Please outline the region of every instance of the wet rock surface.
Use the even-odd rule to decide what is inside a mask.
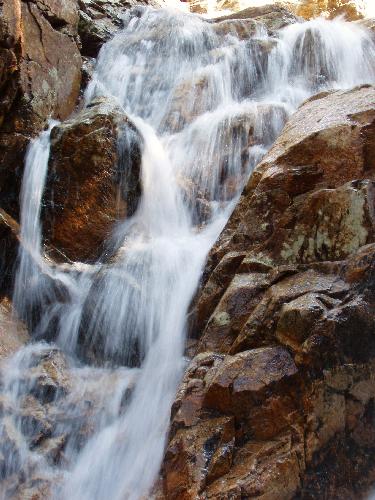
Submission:
[[[322,15],[328,19],[332,19],[340,15],[345,16],[345,18],[352,21],[363,17],[364,13],[363,8],[360,3],[353,0],[300,0],[297,5],[289,4],[288,7],[294,10],[299,15],[307,19],[310,19]]]
[[[4,0],[0,6],[0,190],[2,206],[12,217],[18,218],[19,212],[18,202],[25,155],[30,139],[38,135],[50,118],[65,120],[75,109],[79,100],[82,81],[86,85],[93,67],[90,58],[96,57],[101,45],[111,37],[122,25],[121,19],[128,9],[138,4],[160,6],[162,2],[140,2],[120,0],[69,0],[62,2],[51,0],[26,1],[16,0]]]
[[[257,168],[211,255],[193,311],[191,359],[172,409],[171,425],[158,496],[169,499],[220,499],[359,498],[375,478],[373,459],[375,451],[375,336],[375,205],[374,87],[366,86],[357,89],[321,94],[306,102],[288,123],[279,140]],[[3,17],[0,23],[0,90],[0,146],[5,152],[0,164],[2,203],[11,214],[17,215],[18,187],[26,145],[51,116],[64,119],[75,109],[80,87],[81,59],[77,34],[81,37],[87,81],[99,48],[118,29],[127,1],[60,1],[42,0],[35,2],[2,2]],[[43,217],[45,243],[59,247],[55,259],[90,261],[106,254],[105,241],[116,222],[135,212],[140,195],[140,162],[142,142],[139,132],[114,102],[100,99],[53,129]],[[37,454],[43,457],[50,473],[56,464],[68,467],[64,449],[79,450],[94,433],[121,374],[90,367],[91,373],[74,366],[60,350],[47,344],[23,353],[22,371],[13,381],[11,364],[4,369],[5,397],[0,399],[1,437],[14,460],[11,465],[0,455],[0,472],[8,498],[49,498],[52,480],[25,472]],[[218,34],[232,34],[244,41],[263,26],[271,36],[281,27],[300,20],[282,7],[266,7],[235,14],[214,23]],[[2,240],[0,296],[9,292],[20,230],[10,215],[0,211],[0,236]],[[183,103],[189,93],[206,98],[207,81],[200,79],[181,83],[171,103],[171,129],[179,128],[172,120],[178,115],[182,126],[193,122],[202,110],[198,97],[189,110]],[[27,330],[10,316],[10,302],[2,299],[0,306],[0,359],[13,353],[28,340]],[[235,135],[245,135],[244,149],[258,144],[251,113],[223,123],[222,141],[229,144]],[[210,218],[211,204],[184,178],[186,198],[193,200],[197,224]],[[101,274],[94,282],[83,314],[91,319],[99,301],[95,288]],[[259,75],[265,70],[267,56],[274,44],[257,42],[253,49],[260,52]],[[100,335],[86,354],[91,363],[101,355],[103,340]],[[116,408],[121,415],[131,395],[133,380]],[[219,172],[226,190],[239,180],[226,177],[224,166]],[[139,355],[135,345],[132,364],[139,366]],[[29,456],[23,457],[22,442],[27,442]],[[261,110],[268,124],[270,108]],[[53,291],[64,300],[64,290]],[[285,118],[282,107],[275,111]],[[118,274],[119,283],[128,277]],[[12,408],[13,399],[21,404]]]
[[[78,3],[72,0],[63,3],[50,0],[41,0],[36,2],[15,0],[6,0],[1,4],[0,39],[1,52],[0,79],[1,96],[0,101],[0,190],[3,207],[13,216],[17,216],[19,187],[22,175],[24,154],[30,138],[38,134],[50,117],[64,119],[74,110],[79,93],[81,77],[81,57],[78,46]]]
[[[111,38],[115,33],[123,24],[123,19],[126,11],[135,6],[149,5],[156,8],[163,5],[163,0],[79,0],[79,21],[78,30],[82,45],[81,52],[83,56],[96,57],[102,45]]]
[[[306,102],[291,118],[273,147],[256,169],[208,262],[204,284],[197,298],[192,332],[195,339],[195,354],[188,367],[172,410],[171,434],[162,472],[164,498],[328,498],[362,498],[374,480],[373,455],[375,444],[375,431],[373,415],[374,395],[375,325],[374,162],[373,133],[375,88],[366,86],[348,91],[340,91],[318,96]]]
[[[359,2],[355,0],[272,0],[269,4],[253,6],[241,10],[242,4],[237,0],[217,0],[214,5],[216,12],[223,11],[224,15],[222,18],[234,19],[259,18],[264,17],[266,23],[275,26],[282,25],[292,15],[294,15],[308,20],[317,17],[322,16],[328,19],[333,19],[338,16],[342,16],[351,22],[363,18],[365,14],[365,6]],[[204,0],[190,0],[189,5],[191,11],[203,14],[207,12],[214,7]],[[232,10],[231,14],[225,13]]]
[[[86,260],[98,257],[104,249],[104,240],[108,237],[115,222],[134,213],[141,193],[140,178],[140,170],[142,139],[136,128],[116,104],[111,99],[99,99],[67,121],[53,129],[51,136],[51,149],[46,191],[44,197],[44,213],[42,218],[46,239],[72,260]]]
[[[250,30],[252,26],[254,31],[258,27],[262,27],[266,29],[270,35],[275,34],[277,30],[301,20],[287,8],[277,4],[278,5],[268,5],[256,7],[249,7],[229,15],[220,17],[214,20],[215,22],[220,24],[225,22],[225,24],[230,23],[235,26],[241,26],[240,20],[242,22],[242,26],[247,26]]]
[[[0,369],[2,373],[2,396],[0,400],[0,433],[3,445],[12,455],[13,461],[5,460],[0,455],[0,475],[2,482],[2,490],[7,498],[49,498],[55,494],[62,479],[61,474],[54,468],[57,464],[69,466],[67,449],[78,452],[95,432],[98,424],[103,416],[103,409],[124,383],[125,373],[106,372],[99,369],[93,372],[88,369],[75,367],[70,358],[57,348],[46,343],[31,345],[12,359],[1,360]],[[119,401],[120,411],[124,411],[129,400],[134,383],[134,376],[130,375],[126,397]],[[106,387],[104,399],[100,389]],[[43,467],[37,467],[41,459]]]
[[[372,459],[375,432],[372,414],[374,401],[374,367],[375,345],[373,333],[375,325],[374,265],[375,245],[371,244],[362,248],[348,259],[340,262],[320,264],[314,269],[298,266],[281,271],[275,284],[275,272],[258,273],[263,289],[254,301],[255,275],[250,282],[253,287],[249,296],[240,288],[230,309],[227,302],[220,303],[210,320],[198,348],[204,350],[190,362],[172,411],[172,428],[163,471],[165,498],[239,498],[263,495],[267,498],[311,498],[319,492],[324,498],[337,498],[338,491],[346,498],[358,498],[369,485],[373,476]],[[237,272],[230,286],[236,287],[241,277],[248,281],[250,275]],[[230,430],[224,432],[223,423],[230,422]],[[246,303],[246,315],[243,308],[239,310],[241,300]],[[342,474],[341,466],[350,474]],[[216,465],[219,456],[221,466]]]
[[[0,207],[0,236],[1,240],[0,257],[0,297],[6,296],[11,293],[14,273],[14,268],[18,251],[20,229],[18,223],[6,212]]]
[[[374,176],[374,156],[373,133],[375,113],[373,106],[375,89],[369,85],[351,90],[318,95],[308,101],[295,113],[270,151],[254,172],[231,219],[213,252],[214,259],[230,251],[236,251],[251,246],[248,258],[252,255],[266,264],[302,263],[326,260],[340,260],[365,244],[373,241],[374,227],[372,192]],[[332,113],[327,114],[326,109],[332,109]]]

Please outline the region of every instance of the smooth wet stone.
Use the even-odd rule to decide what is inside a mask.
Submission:
[[[103,98],[92,102],[88,107],[52,130],[51,137],[51,149],[42,220],[44,232],[47,241],[57,248],[70,259],[82,261],[99,257],[115,223],[134,213],[141,193],[140,178],[140,170],[142,139],[136,128],[113,100]]]

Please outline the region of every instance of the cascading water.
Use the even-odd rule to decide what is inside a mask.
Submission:
[[[117,226],[110,242],[112,258],[90,266],[78,263],[56,267],[43,255],[39,222],[40,208],[48,161],[49,131],[45,132],[29,147],[22,190],[22,245],[14,297],[15,309],[32,325],[35,342],[23,348],[2,366],[3,410],[0,424],[1,442],[1,497],[29,494],[34,484],[44,485],[44,498],[75,499],[138,499],[150,494],[161,464],[168,427],[170,410],[185,363],[183,357],[188,308],[199,282],[205,258],[229,216],[253,168],[270,147],[289,116],[304,99],[319,91],[375,82],[375,46],[369,34],[359,26],[338,20],[330,22],[320,19],[284,28],[275,39],[267,36],[263,26],[241,39],[194,15],[144,8],[127,12],[124,29],[101,49],[94,76],[84,96],[87,104],[100,95],[115,98],[143,137],[142,166],[142,197],[134,215]],[[101,353],[93,367],[85,353],[99,345]]]

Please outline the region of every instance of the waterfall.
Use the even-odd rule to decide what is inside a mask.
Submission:
[[[375,45],[369,33],[356,24],[319,19],[289,26],[269,38],[263,25],[242,39],[195,15],[172,11],[135,8],[126,13],[123,29],[101,49],[94,74],[85,94],[86,105],[99,95],[114,98],[143,136],[142,167],[142,198],[134,214],[114,228],[111,260],[90,265],[79,263],[57,266],[44,255],[40,227],[41,202],[48,162],[50,128],[29,145],[22,188],[21,219],[22,244],[14,295],[16,311],[33,327],[33,341],[0,366],[4,399],[0,425],[0,469],[2,498],[11,498],[15,491],[28,492],[37,479],[46,489],[43,497],[74,500],[137,499],[148,497],[158,475],[167,438],[170,410],[186,363],[184,352],[188,312],[209,251],[227,221],[253,169],[274,142],[291,113],[305,99],[317,92],[375,82]],[[84,351],[101,344],[102,365],[91,363]],[[47,448],[63,450],[63,459],[56,462],[45,453]],[[34,438],[43,434],[42,422],[46,422],[48,439]],[[30,407],[42,417],[38,420],[26,413]],[[95,300],[89,314],[84,312],[89,300]],[[64,379],[61,387],[55,382],[55,372]],[[52,375],[46,368],[48,360],[55,367]],[[205,210],[197,209],[197,200],[203,201]],[[84,330],[83,347],[79,340]]]

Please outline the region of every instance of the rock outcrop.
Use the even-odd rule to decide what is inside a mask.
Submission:
[[[56,247],[71,260],[85,260],[97,258],[103,250],[103,243],[110,233],[114,223],[130,215],[135,211],[141,192],[140,167],[141,161],[142,138],[138,131],[114,101],[102,98],[93,101],[88,107],[52,130],[51,137],[51,148],[42,219],[43,233],[49,243]]]
[[[270,499],[315,498],[360,498],[375,478],[375,470],[372,458],[375,447],[374,405],[375,401],[375,206],[374,202],[375,160],[374,132],[375,126],[375,87],[364,86],[350,90],[321,94],[304,103],[290,120],[276,143],[256,169],[216,247],[211,254],[202,288],[196,302],[196,353],[187,370],[172,410],[172,428],[163,468],[163,497],[170,499],[213,498],[217,499],[258,497]]]
[[[198,331],[208,319],[226,290],[237,268],[241,267],[242,272],[265,272],[278,265],[343,259],[367,243],[374,241],[374,210],[373,203],[374,153],[373,136],[375,111],[373,104],[375,93],[373,87],[363,87],[348,91],[342,91],[316,96],[304,104],[291,119],[269,153],[255,170],[226,228],[211,253],[208,269],[213,271],[200,296],[197,308]],[[335,110],[327,116],[326,109]]]
[[[50,117],[61,119],[67,118],[75,108],[80,89],[81,73],[81,57],[78,46],[77,30],[78,26],[78,6],[76,0],[60,2],[52,0],[25,1],[17,0],[4,0],[0,6],[1,17],[0,22],[0,88],[1,92],[0,103],[0,193],[3,207],[13,216],[18,215],[18,202],[19,188],[22,176],[24,155],[29,139],[39,133]]]
[[[255,7],[250,7],[228,15],[217,18],[214,21],[220,25],[221,23],[230,21],[238,25],[241,20],[242,25],[247,25],[249,30],[252,26],[254,31],[256,27],[263,26],[267,30],[269,35],[275,35],[276,31],[290,24],[293,24],[299,20],[296,16],[289,8],[285,8],[282,4],[272,5],[267,5]]]
[[[143,5],[149,5],[155,7],[159,7],[163,4],[163,0],[78,0],[79,6],[79,24],[78,29],[81,41],[81,52],[83,56],[96,57],[102,45],[111,38],[114,34],[123,24],[123,18],[127,10],[134,6]]]
[[[347,19],[353,21],[362,18],[364,14],[364,10],[361,6],[361,3],[355,0],[299,0],[295,6],[290,2],[289,8],[293,9],[297,14],[307,19],[310,19],[322,15],[328,19],[332,19],[338,16],[343,15]]]
[[[0,298],[11,293],[14,271],[14,267],[18,253],[19,239],[19,235],[20,229],[18,223],[2,209],[0,207],[0,238],[1,242],[0,253]]]

